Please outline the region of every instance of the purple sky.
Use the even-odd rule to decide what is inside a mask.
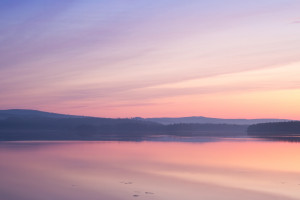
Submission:
[[[48,0],[5,0],[0,3],[0,109],[19,108],[36,109],[55,112],[109,117],[158,116],[178,116],[201,115],[216,117],[272,117],[300,119],[300,112],[295,111],[295,107],[300,108],[300,16],[300,0],[255,0],[249,1],[231,0],[165,1],[87,0],[83,1],[69,0],[64,1]]]

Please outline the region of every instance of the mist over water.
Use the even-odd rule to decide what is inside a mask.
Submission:
[[[250,200],[300,199],[300,160],[298,156],[300,152],[300,144],[296,143],[245,138],[237,138],[233,139],[227,138],[210,139],[206,138],[197,142],[190,142],[185,137],[185,142],[171,141],[167,142],[155,141],[132,142],[126,141],[104,141],[90,142],[66,141],[4,142],[0,142],[0,194],[1,200],[49,200],[82,199],[97,200],[101,199],[112,200],[147,199],[170,200],[178,200],[187,199],[191,200],[242,199]]]

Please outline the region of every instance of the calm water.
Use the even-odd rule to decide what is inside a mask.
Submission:
[[[267,200],[300,199],[300,143],[278,142],[272,142],[249,139],[204,139],[205,142],[159,142],[155,141],[139,142],[10,142],[0,142],[0,200],[7,200],[120,200],[139,199],[176,200],[216,200],[220,199]]]

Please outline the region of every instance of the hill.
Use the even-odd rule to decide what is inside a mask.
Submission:
[[[137,118],[141,120],[142,120],[155,122],[163,124],[168,124],[187,123],[191,123],[210,124],[227,124],[246,125],[250,125],[259,123],[278,122],[288,121],[290,120],[282,119],[229,119],[213,118],[201,117],[193,116],[195,117],[191,117],[171,118]]]
[[[93,140],[116,139],[125,140],[132,139],[139,140],[145,137],[157,135],[195,136],[241,136],[246,134],[247,125],[215,124],[199,124],[195,123],[179,124],[170,124],[166,125],[151,121],[136,119],[138,118],[130,119],[117,119],[107,118],[87,117],[67,115],[29,110],[7,110],[5,111],[0,111],[0,140]]]
[[[270,135],[268,136],[277,135],[300,135],[300,121],[290,121],[288,122],[267,123],[264,123],[252,125],[248,127],[247,131],[249,135],[258,135],[256,136],[263,135]]]
[[[0,110],[0,119],[5,119],[9,117],[17,117],[21,118],[36,117],[40,117],[57,118],[82,118],[83,116],[70,115],[53,113],[41,111],[36,110],[18,109],[10,109],[8,110]]]

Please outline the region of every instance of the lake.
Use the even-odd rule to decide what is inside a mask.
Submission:
[[[241,200],[285,200],[300,199],[300,143],[279,141],[271,141],[249,138],[199,138],[192,142],[194,138],[177,138],[173,137],[136,142],[124,141],[48,141],[0,142],[0,200],[7,200],[128,200],[132,199],[183,200],[216,200],[220,199]]]

